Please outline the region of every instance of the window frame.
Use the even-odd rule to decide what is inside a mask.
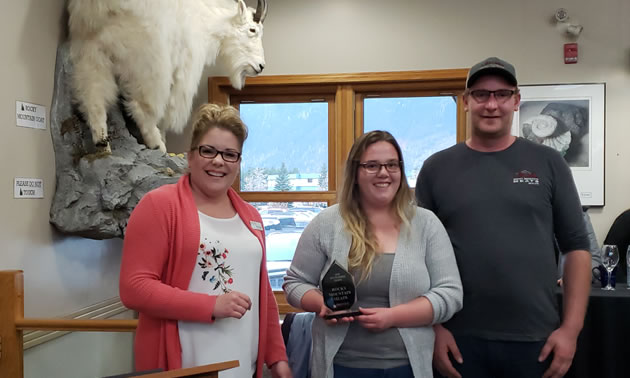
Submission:
[[[463,102],[463,95],[468,69],[444,69],[438,70],[333,74],[287,75],[272,75],[247,78],[243,90],[237,90],[232,87],[227,77],[208,77],[208,102],[232,105],[239,108],[241,103],[262,102],[268,103],[291,102],[324,101],[328,102],[328,191],[240,192],[240,176],[235,181],[233,187],[243,199],[249,202],[325,202],[330,206],[336,202],[338,186],[342,181],[344,163],[353,143],[363,132],[363,99],[375,96],[386,97],[451,96],[456,97],[457,109],[457,142],[463,142],[469,135],[469,128]],[[282,291],[273,291],[281,314],[299,310],[288,305]]]
[[[334,103],[335,99],[333,95],[326,93],[283,95],[274,94],[265,96],[259,95],[243,95],[239,93],[230,96],[230,104],[234,105],[237,109],[240,109],[240,104],[245,102],[250,103],[260,102],[269,103],[324,102],[328,102],[328,169],[329,179],[327,191],[285,191],[281,192],[267,191],[240,191],[240,172],[235,181],[233,187],[243,199],[249,202],[292,202],[296,201],[307,202],[326,202],[328,206],[332,205],[335,200],[335,191],[330,189],[336,187],[336,181],[331,182],[331,171],[333,172],[332,177],[336,177],[335,164],[336,155],[331,152],[331,146],[334,151],[336,129],[334,115]]]

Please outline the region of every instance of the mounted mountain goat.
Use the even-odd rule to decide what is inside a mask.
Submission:
[[[71,57],[74,66],[73,87],[75,97],[91,129],[95,146],[109,148],[106,119],[108,107],[116,102],[119,94],[123,97],[126,109],[136,122],[146,145],[150,148],[166,151],[163,136],[168,129],[180,133],[185,127],[191,111],[193,97],[198,88],[205,65],[213,65],[219,58],[229,70],[231,84],[238,89],[243,88],[245,76],[255,76],[263,70],[265,63],[262,43],[263,23],[267,9],[266,0],[258,0],[257,9],[248,8],[243,1],[188,0],[70,0],[68,4]]]

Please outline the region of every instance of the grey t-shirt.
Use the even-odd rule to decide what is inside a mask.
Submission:
[[[355,321],[350,324],[343,343],[334,358],[334,363],[341,366],[359,368],[376,368],[385,369],[408,365],[409,361],[403,341],[397,328],[390,328],[381,332],[368,331]],[[382,307],[390,307],[389,294],[390,280],[394,254],[379,254],[374,262],[371,274],[364,281],[359,281],[360,271],[356,270],[352,271],[357,291],[357,301],[352,309]]]
[[[502,151],[485,153],[473,150],[462,143],[435,154],[426,161],[418,177],[416,188],[416,197],[420,205],[433,211],[444,224],[453,245],[464,288],[464,307],[445,326],[455,334],[476,336],[488,339],[522,341],[544,340],[559,324],[558,305],[555,293],[557,276],[554,249],[554,235],[563,254],[578,249],[588,250],[589,243],[582,218],[580,202],[570,170],[561,155],[550,148],[518,138],[510,147]]]

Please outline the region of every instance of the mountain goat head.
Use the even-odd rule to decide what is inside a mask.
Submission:
[[[243,88],[246,77],[260,74],[265,66],[264,52],[262,42],[263,24],[267,11],[267,0],[258,0],[256,9],[248,8],[243,0],[228,1],[214,0],[69,0],[70,57],[74,67],[72,83],[75,99],[91,130],[93,143],[98,147],[109,150],[109,139],[107,129],[107,110],[121,96],[127,111],[137,124],[146,146],[166,152],[164,137],[166,131],[182,132],[190,115],[192,103],[200,82],[204,67],[214,65],[218,58],[228,70],[231,83],[237,90]]]

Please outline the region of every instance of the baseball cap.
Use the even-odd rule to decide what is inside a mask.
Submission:
[[[515,69],[513,65],[497,57],[489,57],[471,67],[469,71],[466,83],[466,88],[470,88],[476,80],[483,76],[490,75],[497,75],[503,77],[506,81],[512,85],[517,86],[517,82]]]

